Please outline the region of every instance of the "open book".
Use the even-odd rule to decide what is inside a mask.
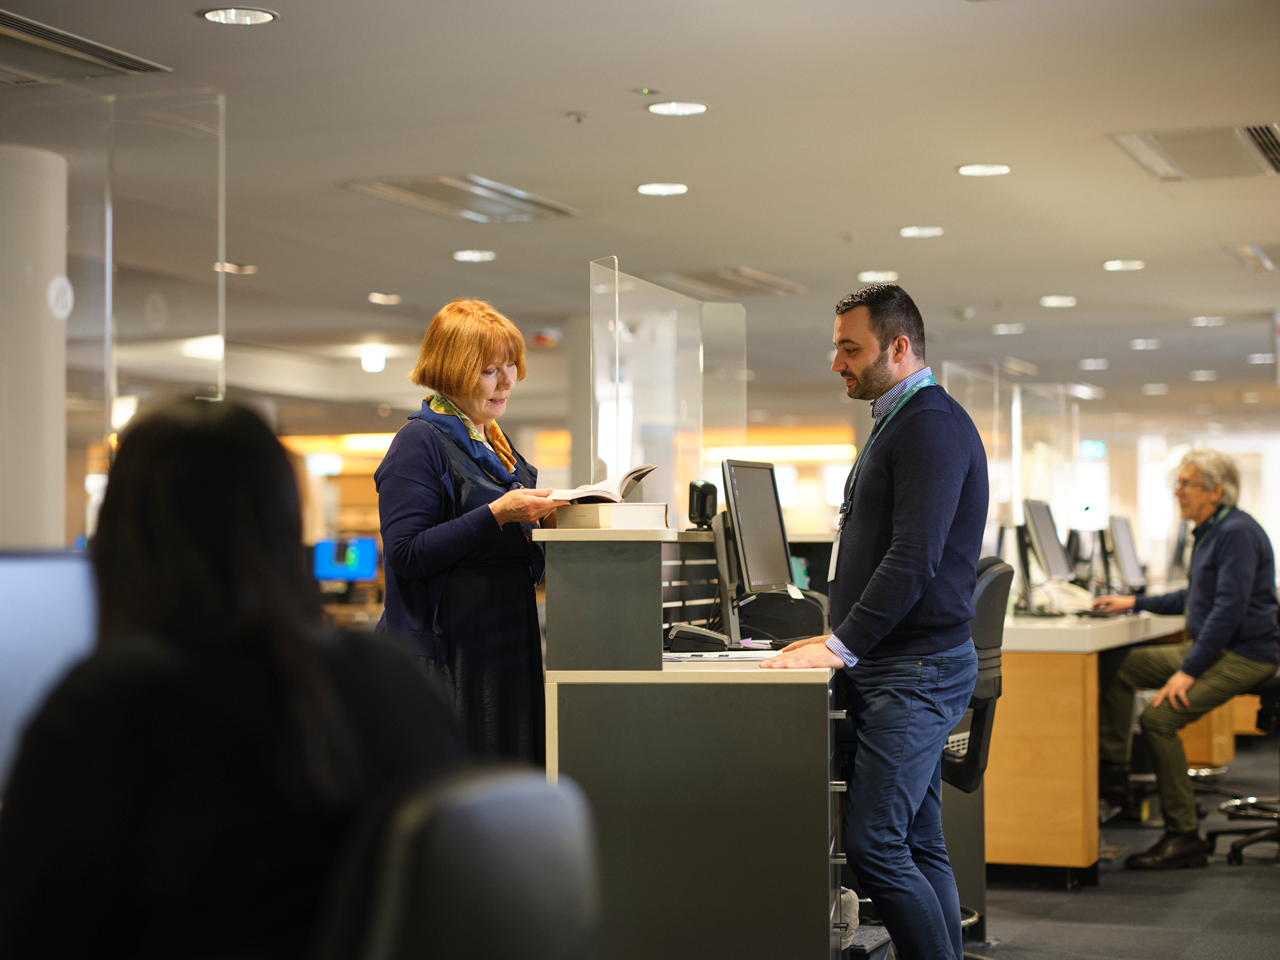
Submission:
[[[645,464],[634,468],[619,477],[608,479],[596,484],[578,489],[551,489],[550,499],[584,503],[620,503],[642,479],[655,469],[657,465]]]

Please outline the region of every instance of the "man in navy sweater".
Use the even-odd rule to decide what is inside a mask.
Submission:
[[[1207,866],[1208,844],[1199,836],[1196,805],[1183,744],[1176,731],[1239,694],[1246,692],[1274,673],[1280,650],[1277,645],[1277,602],[1274,555],[1266,533],[1252,517],[1236,508],[1240,477],[1234,461],[1217,451],[1197,448],[1184,456],[1174,489],[1183,518],[1196,524],[1187,588],[1159,596],[1143,597],[1108,596],[1095,600],[1095,606],[1111,611],[1134,609],[1158,614],[1185,614],[1189,644],[1114,649],[1100,656],[1100,785],[1104,800],[1124,802],[1127,797],[1133,703],[1136,688],[1160,688],[1139,719],[1153,758],[1166,833],[1149,850],[1129,856],[1125,865],[1136,870]]]
[[[836,308],[834,372],[843,377],[850,398],[872,401],[873,428],[848,477],[829,578],[832,635],[798,640],[762,666],[843,668],[857,747],[851,773],[843,835],[848,863],[884,921],[900,960],[962,960],[959,901],[942,834],[940,795],[941,754],[947,737],[966,710],[978,669],[968,627],[982,536],[988,509],[988,475],[984,448],[970,417],[935,381],[925,362],[924,322],[911,298],[897,285],[869,285],[843,299]]]

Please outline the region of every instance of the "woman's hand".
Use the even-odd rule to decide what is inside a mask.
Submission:
[[[504,525],[510,522],[533,523],[552,512],[559,506],[565,505],[566,501],[561,501],[549,499],[550,488],[540,489],[516,488],[488,504],[499,524]]]
[[[1093,602],[1093,608],[1103,610],[1109,613],[1121,612],[1132,609],[1135,604],[1135,596],[1124,596],[1110,595],[1096,598]]]

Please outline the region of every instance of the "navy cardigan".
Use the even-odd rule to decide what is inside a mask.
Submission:
[[[1136,597],[1135,609],[1160,614],[1187,614],[1186,631],[1195,642],[1180,669],[1196,678],[1223,649],[1252,660],[1275,664],[1280,658],[1277,642],[1277,602],[1274,555],[1267,534],[1251,516],[1233,507],[1202,544],[1212,520],[1199,524],[1192,533],[1198,544],[1191,564],[1188,588],[1157,596]]]
[[[854,487],[852,509],[842,531],[835,580],[830,583],[830,613],[835,635],[858,658],[931,654],[949,649],[968,641],[977,566],[988,509],[988,474],[984,447],[973,423],[963,408],[938,385],[920,389],[880,430],[865,457]]]

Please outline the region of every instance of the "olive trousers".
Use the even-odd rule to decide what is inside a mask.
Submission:
[[[1187,834],[1198,829],[1195,799],[1183,745],[1177,731],[1238,694],[1245,693],[1275,672],[1276,664],[1251,660],[1225,650],[1203,671],[1187,692],[1189,708],[1167,702],[1145,708],[1139,718],[1140,726],[1151,752],[1167,831]],[[1131,729],[1135,690],[1161,687],[1180,667],[1192,644],[1124,648],[1103,652],[1099,658],[1100,713],[1099,718],[1100,760],[1111,763],[1128,764],[1131,750]]]

